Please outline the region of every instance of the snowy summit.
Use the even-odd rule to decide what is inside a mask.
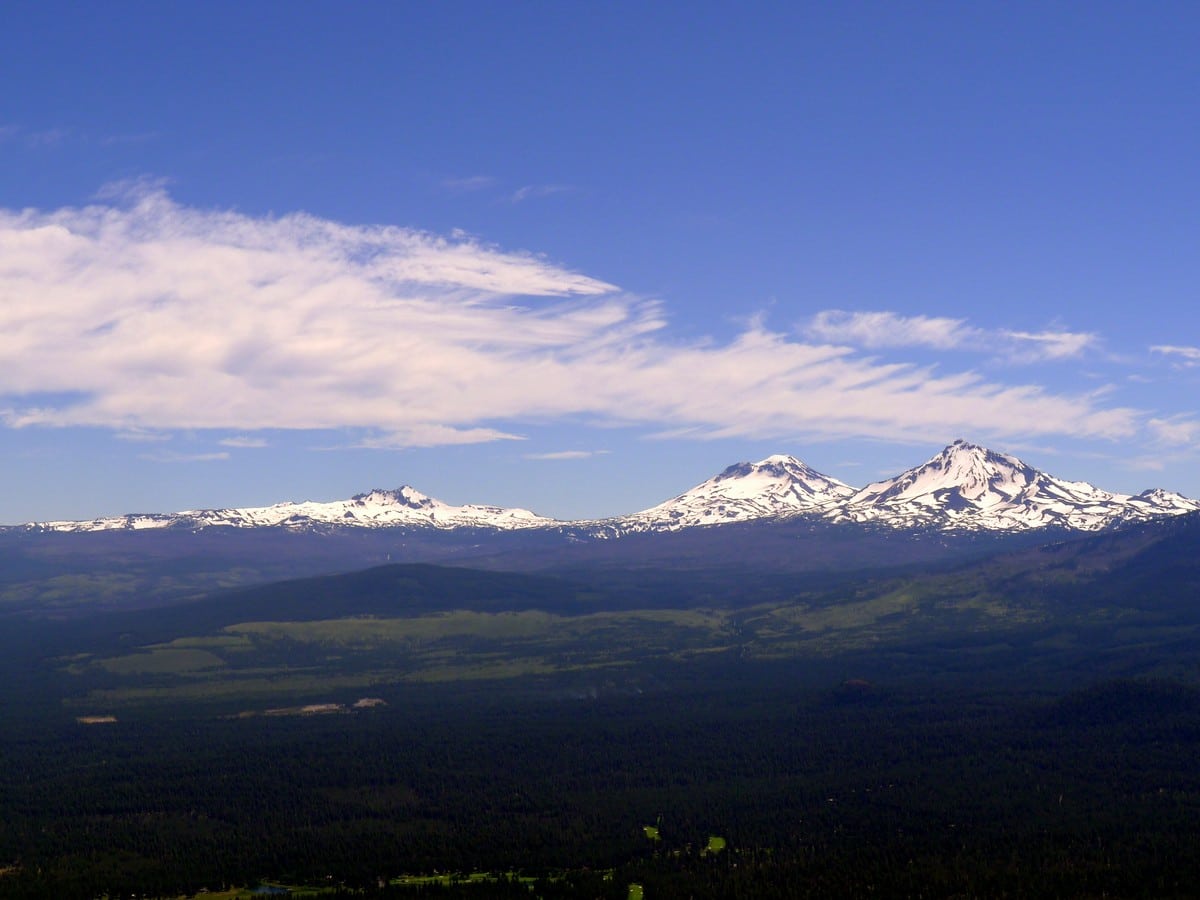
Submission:
[[[478,505],[453,506],[425,495],[408,485],[394,490],[372,490],[343,501],[321,502],[286,502],[264,507],[183,511],[175,514],[124,515],[81,522],[49,522],[33,526],[43,530],[80,531],[134,530],[171,527],[203,528],[212,526],[309,528],[314,526],[395,527],[428,527],[440,529],[475,528],[506,530],[555,526],[558,521],[538,516],[528,510]]]
[[[1119,523],[1196,511],[1200,504],[1168,491],[1149,491],[1136,496],[1109,493],[1086,482],[1066,481],[1039,471],[1014,456],[997,452],[959,439],[926,462],[895,477],[869,485],[854,495],[834,517],[837,521],[880,522],[897,527],[934,526],[949,530],[1017,531],[1054,526],[1092,532]]]
[[[174,514],[129,515],[78,522],[49,522],[26,526],[34,530],[78,532],[164,528],[253,527],[315,528],[340,527],[520,530],[567,528],[596,538],[760,521],[780,521],[802,517],[833,523],[870,523],[896,528],[1003,532],[1055,527],[1090,532],[1125,523],[1200,511],[1200,502],[1157,488],[1133,496],[1104,491],[1088,483],[1058,479],[1015,458],[959,439],[925,462],[894,477],[857,489],[819,472],[793,456],[773,455],[759,461],[734,464],[714,477],[661,504],[630,515],[601,520],[565,522],[536,515],[525,509],[476,505],[452,506],[407,486],[394,490],[374,490],[343,501],[282,503],[267,507],[186,511]]]
[[[824,475],[793,456],[773,455],[755,463],[744,462],[730,466],[718,475],[666,502],[619,520],[624,531],[673,530],[688,527],[820,513],[835,509],[855,492],[854,488],[834,478]]]

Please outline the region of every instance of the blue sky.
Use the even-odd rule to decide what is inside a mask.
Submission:
[[[452,503],[519,505],[562,518],[616,514],[651,506],[737,461],[786,451],[854,485],[914,466],[958,436],[1014,453],[1051,473],[1127,493],[1158,485],[1200,497],[1200,330],[1195,301],[1199,272],[1200,10],[1188,3],[645,4],[16,3],[0,13],[0,522],[337,497],[405,483]]]

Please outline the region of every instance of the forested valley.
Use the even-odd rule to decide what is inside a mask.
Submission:
[[[714,668],[701,683],[629,696],[451,698],[438,691],[354,715],[202,720],[149,719],[9,731],[0,760],[0,857],[12,868],[0,877],[0,897],[171,896],[266,878],[385,895],[489,896],[503,890],[498,884],[415,888],[388,885],[400,873],[512,871],[537,878],[537,895],[624,897],[630,883],[642,884],[648,897],[987,896],[1189,896],[1200,864],[1193,834],[1200,804],[1200,692],[1172,682],[1108,682],[1055,697],[914,683],[898,689],[852,680],[818,691],[788,685],[788,667],[767,666],[738,680]],[[720,854],[699,854],[710,834],[728,841]],[[516,884],[511,895],[530,896],[530,884]],[[659,828],[660,840],[647,840],[646,825]]]

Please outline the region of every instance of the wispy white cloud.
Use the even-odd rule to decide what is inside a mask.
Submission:
[[[66,141],[71,135],[71,130],[59,127],[40,129],[30,129],[21,125],[11,123],[0,126],[0,142],[18,142],[28,149],[35,150],[57,147]]]
[[[27,127],[20,124],[11,123],[0,125],[0,143],[20,146],[27,150],[36,152],[55,149],[68,145],[96,146],[110,148],[147,143],[158,139],[161,135],[157,132],[101,134],[89,133],[66,127],[53,127],[37,129]]]
[[[529,460],[544,460],[548,461],[565,460],[574,460],[590,458],[599,455],[605,455],[611,452],[607,450],[568,450],[566,451],[555,451],[551,452],[526,454],[522,457]]]
[[[1079,357],[1087,350],[1095,348],[1099,342],[1098,336],[1093,333],[1060,331],[1025,332],[1019,331],[1001,331],[999,335],[1014,342],[1014,359],[1033,362],[1047,360],[1052,361]]]
[[[718,352],[702,348],[683,353],[691,379],[687,401],[672,408],[703,422],[705,403],[719,396],[728,424],[669,429],[663,435],[720,437],[738,435],[768,436],[792,429],[806,435],[877,437],[887,439],[942,439],[946,434],[971,433],[985,438],[1074,433],[1117,438],[1135,433],[1139,417],[1132,409],[1100,407],[1091,397],[1055,394],[1035,385],[1006,385],[989,382],[972,372],[940,374],[933,368],[904,363],[884,364],[851,355],[845,348],[816,347],[790,342],[782,335],[753,330]],[[1066,416],[1085,429],[1075,433],[1055,417]]]
[[[166,442],[172,440],[172,435],[167,433],[147,431],[143,430],[125,430],[117,432],[113,435],[116,439],[129,442],[150,443]]]
[[[523,436],[485,427],[463,428],[431,423],[415,423],[406,427],[393,429],[385,433],[368,436],[353,446],[366,449],[394,449],[486,443],[501,440],[524,440]]]
[[[1013,362],[1035,362],[1060,360],[1079,356],[1098,345],[1098,336],[1092,333],[1051,330],[1035,332],[1011,330],[990,330],[972,326],[965,319],[927,316],[905,316],[891,311],[865,311],[825,310],[814,315],[800,330],[811,339],[851,345],[868,349],[920,347],[942,350],[965,350],[992,355]]]
[[[870,436],[883,439],[930,440],[958,434],[1010,440],[1046,434],[1120,438],[1139,432],[1144,416],[1093,395],[1067,394],[904,362],[881,362],[838,343],[802,341],[752,320],[732,341],[677,342],[666,336],[666,308],[532,254],[505,252],[464,235],[446,238],[402,228],[346,225],[300,213],[276,218],[181,207],[155,184],[139,183],[89,207],[0,212],[0,419],[8,427],[97,425],[124,432],[206,429],[251,433],[266,429],[350,429],[358,446],[392,448],[520,439],[523,427],[569,418],[574,422],[631,425],[694,438]],[[974,330],[956,319],[902,323],[911,341],[949,346]]]
[[[26,132],[24,136],[26,144],[32,149],[56,147],[66,141],[70,135],[70,130],[63,128],[52,128],[35,131]]]
[[[891,347],[925,346],[940,349],[949,349],[959,347],[977,338],[980,330],[969,327],[964,319],[920,316],[905,316],[892,312],[853,312],[841,310],[826,310],[818,313],[807,323],[803,330],[812,339],[840,343],[846,343],[871,349]]]
[[[195,454],[166,452],[147,454],[142,454],[140,458],[148,461],[162,463],[186,463],[224,461],[230,459],[230,453],[223,452],[193,453]]]
[[[1178,414],[1178,415],[1150,418],[1146,423],[1145,429],[1149,439],[1141,452],[1125,461],[1125,465],[1134,470],[1153,471],[1163,471],[1174,465],[1193,465],[1200,454],[1200,420],[1194,414]]]
[[[1181,446],[1185,445],[1194,446],[1200,445],[1200,420],[1186,415],[1161,418],[1151,418],[1147,423],[1147,428],[1151,435],[1160,443],[1175,446]]]
[[[513,203],[520,203],[528,199],[546,197],[566,193],[570,193],[576,190],[573,186],[560,184],[533,184],[523,186],[514,191],[510,198]]]
[[[267,447],[269,444],[267,440],[263,438],[250,436],[235,436],[222,439],[218,442],[221,446],[225,446],[233,448],[250,449],[258,449]]]
[[[1149,347],[1151,351],[1171,358],[1176,366],[1183,368],[1192,368],[1200,365],[1200,348],[1191,346],[1173,345],[1157,345]]]

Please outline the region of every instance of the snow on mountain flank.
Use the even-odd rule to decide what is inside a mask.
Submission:
[[[452,506],[423,494],[408,485],[395,490],[374,490],[343,501],[323,502],[285,502],[270,506],[235,509],[191,510],[173,514],[119,516],[82,522],[49,522],[34,526],[45,530],[64,531],[136,530],[153,528],[182,527],[200,528],[218,526],[247,527],[306,527],[317,525],[376,527],[488,528],[506,530],[556,526],[561,523],[526,510],[477,505]]]
[[[819,513],[834,509],[854,493],[854,488],[816,471],[795,457],[784,455],[774,455],[755,463],[739,463],[729,467],[713,478],[657,506],[616,520],[624,531],[673,530],[687,527]]]
[[[475,528],[496,530],[569,529],[584,537],[609,538],[636,532],[657,532],[752,521],[780,521],[801,517],[832,523],[870,523],[897,528],[931,528],[949,531],[1022,531],[1050,526],[1090,532],[1119,524],[1200,511],[1200,502],[1157,488],[1133,496],[1106,492],[1087,483],[1062,480],[1031,467],[1015,457],[958,440],[921,465],[858,490],[818,471],[792,456],[774,455],[754,463],[737,463],[707,481],[659,505],[628,516],[580,522],[564,522],[535,515],[528,510],[476,505],[452,506],[405,486],[393,491],[374,490],[343,501],[282,503],[267,507],[186,511],[174,514],[129,515],[78,522],[50,522],[26,526],[36,530],[77,532],[166,528],[245,527],[414,527],[446,530]]]
[[[1107,492],[1084,482],[1065,481],[1035,469],[1016,458],[959,439],[923,464],[890,479],[874,483],[857,492],[840,509],[828,517],[835,521],[878,522],[899,528],[933,526],[948,530],[1014,531],[1053,526],[1083,531],[1095,531],[1115,524],[1200,510],[1200,503],[1166,491],[1148,491],[1134,497]]]

